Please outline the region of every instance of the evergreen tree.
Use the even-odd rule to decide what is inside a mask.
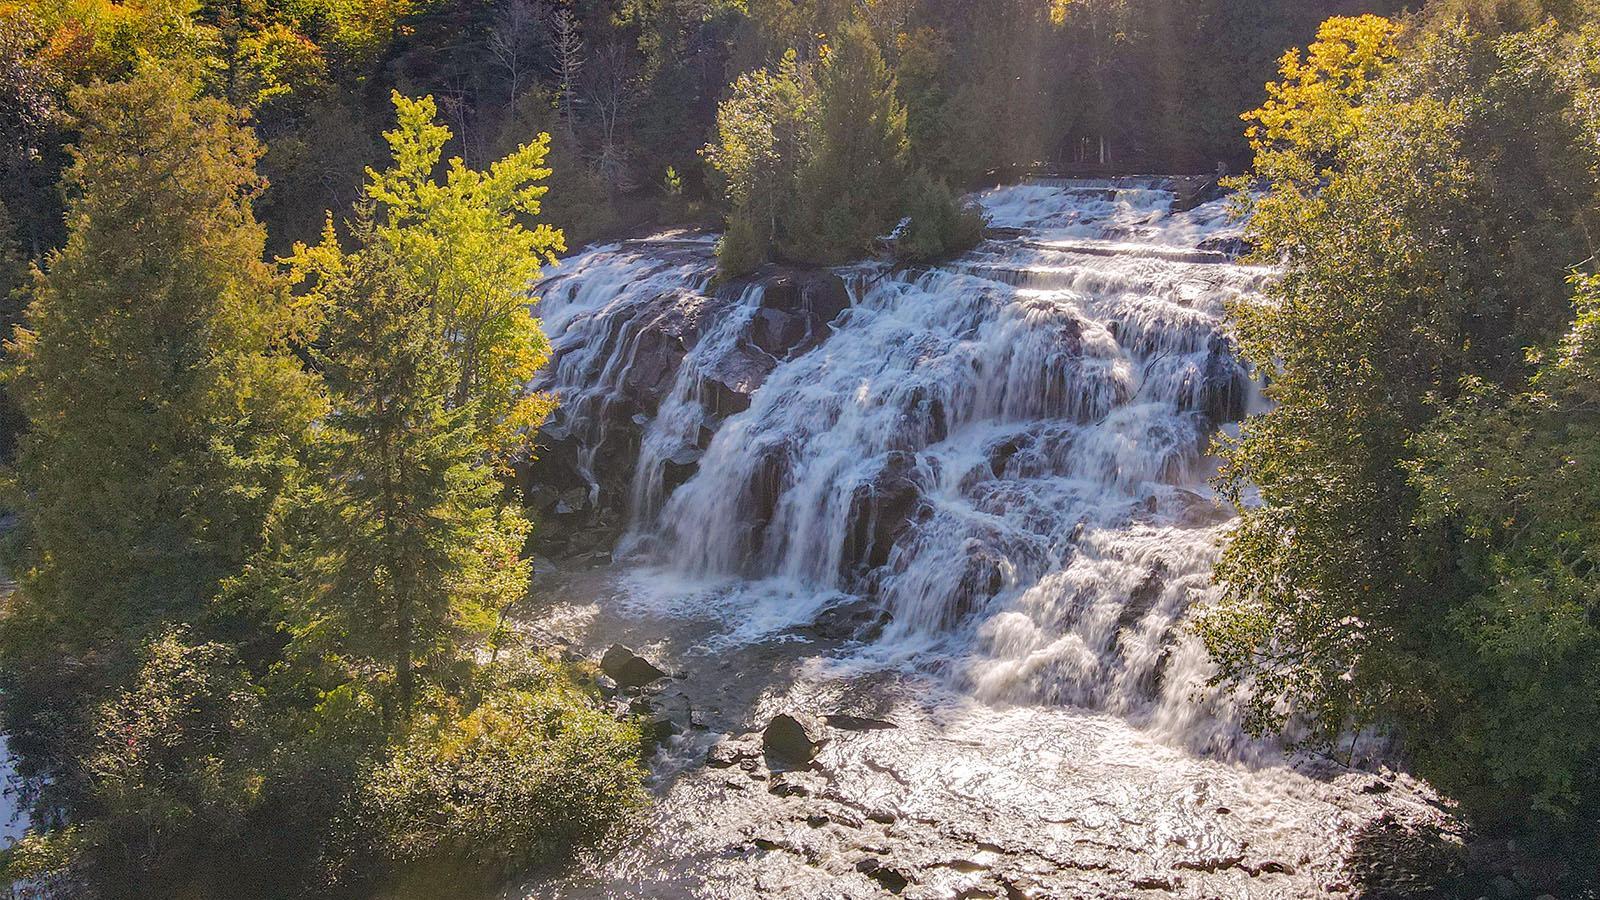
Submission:
[[[867,249],[875,238],[886,233],[898,217],[907,171],[906,112],[899,102],[894,77],[885,62],[868,25],[853,19],[830,41],[817,74],[817,124],[815,145],[799,176],[799,202],[787,230],[786,255],[813,263],[838,264]]]
[[[261,185],[252,168],[261,148],[224,103],[196,98],[193,81],[150,65],[125,82],[80,89],[72,98],[81,137],[66,177],[68,242],[36,275],[25,325],[16,331],[8,373],[14,396],[33,425],[21,441],[12,500],[21,517],[11,559],[21,587],[0,626],[10,729],[35,761],[56,759],[57,776],[72,770],[63,733],[84,727],[77,714],[126,673],[144,636],[163,623],[206,620],[216,588],[256,549],[291,446],[315,412],[305,376],[284,350],[298,326],[282,282],[261,259],[265,235],[249,208]]]
[[[545,259],[561,246],[560,233],[546,226],[522,228],[515,216],[538,213],[546,140],[525,146],[481,174],[452,159],[444,183],[432,180],[449,130],[435,124],[432,99],[413,101],[395,96],[400,125],[388,134],[394,165],[369,175],[370,213],[355,224],[355,248],[344,250],[330,225],[320,246],[296,248],[295,272],[326,319],[314,356],[327,382],[332,408],[315,454],[320,478],[302,494],[291,516],[310,523],[305,541],[288,535],[288,586],[280,588],[300,653],[389,702],[391,712],[408,710],[416,698],[419,667],[435,684],[447,681],[500,610],[526,593],[527,569],[519,554],[530,526],[495,476],[516,453],[524,452],[550,401],[522,387],[545,359],[546,345],[522,294]]]

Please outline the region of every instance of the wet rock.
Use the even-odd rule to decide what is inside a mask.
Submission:
[[[811,341],[812,332],[805,318],[797,315],[774,309],[762,309],[753,317],[750,328],[750,337],[753,344],[776,359],[787,359],[795,355]]]
[[[946,400],[941,393],[925,385],[917,385],[895,398],[899,408],[899,418],[893,430],[895,440],[891,446],[897,449],[914,452],[945,440],[949,434],[949,422]]]
[[[707,363],[702,380],[702,404],[711,416],[725,418],[748,410],[751,404],[751,396],[761,387],[776,365],[776,359],[757,348],[739,341],[728,351]]]
[[[745,741],[724,741],[714,746],[708,751],[706,763],[708,767],[716,769],[732,768],[747,762],[755,762],[760,757],[760,750],[753,743]]]
[[[585,486],[584,488],[574,488],[560,494],[553,511],[556,516],[569,516],[582,513],[590,509],[590,501],[591,491]]]
[[[667,674],[623,644],[613,644],[602,657],[601,664],[602,671],[614,680],[621,689],[642,687],[665,677]]]
[[[1182,508],[1178,515],[1178,523],[1185,527],[1205,527],[1222,523],[1231,519],[1234,514],[1233,509],[1228,505],[1215,499],[1206,497],[1193,491],[1179,490],[1178,495]]]
[[[834,605],[825,610],[809,625],[801,629],[804,633],[825,640],[860,640],[867,641],[875,639],[890,620],[890,614],[879,602],[867,596],[852,602]]]
[[[824,723],[832,728],[845,731],[858,732],[897,729],[898,725],[888,721],[842,714],[831,714],[824,716]]]
[[[664,746],[675,736],[682,732],[681,727],[671,719],[666,717],[658,717],[648,721],[641,730],[647,755]]]
[[[774,717],[763,732],[762,749],[769,766],[773,768],[797,768],[809,765],[820,745],[813,726],[795,715],[781,714]]]
[[[680,450],[665,461],[662,473],[662,480],[666,493],[670,493],[693,478],[698,471],[700,461],[704,451],[697,447],[688,447]]]
[[[887,890],[894,894],[901,894],[910,883],[909,877],[897,869],[884,864],[880,859],[870,857],[859,861],[856,865],[856,870],[867,877],[877,882]]]
[[[849,291],[843,280],[832,272],[808,270],[783,272],[768,280],[761,301],[762,307],[801,315],[817,325],[828,325],[850,306]]]
[[[896,542],[916,521],[923,502],[917,455],[909,452],[897,451],[887,454],[876,475],[853,490],[849,514],[850,526],[841,555],[841,574],[847,577],[858,576],[885,565]]]
[[[1252,249],[1251,245],[1240,235],[1219,235],[1202,240],[1198,245],[1198,249],[1222,254],[1235,258],[1248,254]]]
[[[951,627],[975,611],[983,608],[987,603],[1004,590],[1007,582],[1006,572],[1007,560],[998,550],[980,541],[972,540],[966,543],[964,550],[966,557],[963,570],[954,595],[952,604],[944,611],[944,627]]]
[[[1035,441],[1032,435],[1023,434],[1011,437],[997,442],[986,448],[990,469],[995,478],[1005,477],[1011,461],[1020,452],[1031,447]]]
[[[1249,374],[1237,358],[1235,349],[1227,338],[1217,335],[1211,339],[1200,392],[1201,410],[1215,423],[1235,422],[1244,417],[1250,392]]]
[[[764,548],[767,528],[775,514],[779,501],[790,485],[790,477],[793,464],[787,447],[780,443],[774,443],[762,449],[754,470],[741,488],[737,506],[744,531],[742,541],[745,549],[744,556],[753,562]]]
[[[1163,593],[1167,571],[1165,564],[1158,563],[1130,593],[1128,602],[1119,614],[1117,625],[1118,630],[1132,629],[1152,610]]]

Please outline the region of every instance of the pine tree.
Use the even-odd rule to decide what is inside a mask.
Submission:
[[[526,145],[482,173],[451,159],[443,184],[432,178],[450,131],[435,124],[433,101],[395,98],[400,124],[387,134],[395,163],[386,172],[369,172],[368,205],[354,227],[354,248],[343,249],[330,223],[318,247],[298,246],[293,267],[326,318],[315,356],[327,382],[332,409],[316,449],[317,485],[307,487],[291,516],[309,525],[307,540],[291,534],[278,571],[288,573],[289,587],[272,589],[290,601],[286,616],[304,659],[322,659],[343,669],[335,675],[378,687],[391,712],[408,710],[419,693],[418,669],[434,684],[444,682],[501,610],[526,592],[528,569],[519,555],[530,526],[496,476],[516,454],[526,452],[531,434],[549,408],[549,398],[527,394],[524,385],[546,358],[546,343],[523,294],[545,260],[562,247],[560,232],[543,225],[525,229],[516,217],[537,214],[547,139]]]
[[[316,411],[304,373],[284,349],[298,322],[284,285],[262,258],[265,235],[250,208],[262,185],[253,168],[261,147],[224,103],[196,97],[193,81],[152,65],[125,82],[81,89],[72,96],[80,139],[66,177],[68,242],[36,273],[25,324],[16,330],[6,374],[32,429],[22,438],[12,501],[21,518],[11,562],[20,582],[19,595],[0,626],[10,723],[25,743],[35,737],[46,754],[65,751],[57,733],[133,664],[133,652],[161,623],[201,621],[219,584],[255,550],[286,462],[285,451]]]
[[[884,61],[868,25],[856,19],[842,27],[826,51],[817,76],[818,120],[815,148],[800,174],[799,203],[788,229],[787,256],[811,262],[836,265],[867,249],[875,238],[887,232],[897,218],[907,171],[907,129],[905,108],[899,103],[894,77]]]

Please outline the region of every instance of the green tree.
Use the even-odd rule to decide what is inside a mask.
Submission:
[[[727,233],[718,248],[719,269],[726,278],[746,273],[768,260],[786,215],[795,202],[796,178],[811,148],[814,125],[815,86],[794,52],[786,54],[776,74],[764,69],[742,75],[732,86],[732,95],[718,107],[716,139],[702,151],[711,167],[718,173],[729,208]]]
[[[1484,726],[1484,717],[1514,713],[1529,728],[1538,717],[1563,717],[1552,689],[1532,688],[1530,672],[1581,669],[1592,650],[1553,642],[1541,658],[1485,617],[1480,596],[1510,597],[1459,520],[1439,513],[1445,500],[1424,498],[1414,475],[1426,436],[1483,389],[1519,393],[1533,373],[1526,350],[1550,346],[1574,315],[1566,279],[1571,267],[1592,256],[1600,187],[1595,135],[1575,112],[1576,99],[1592,89],[1569,39],[1551,27],[1490,40],[1457,27],[1428,36],[1372,69],[1342,26],[1325,30],[1343,46],[1313,49],[1308,59],[1344,59],[1361,67],[1362,92],[1344,91],[1354,80],[1331,64],[1308,74],[1296,54],[1285,59],[1286,90],[1275,91],[1270,131],[1257,135],[1259,173],[1270,182],[1249,226],[1262,260],[1283,267],[1265,303],[1238,304],[1232,311],[1242,351],[1266,376],[1275,409],[1246,423],[1239,440],[1225,446],[1221,485],[1241,506],[1241,519],[1216,570],[1226,597],[1200,626],[1226,681],[1250,687],[1256,726],[1276,726],[1288,707],[1313,720],[1320,738],[1331,739],[1351,724],[1382,723],[1399,729],[1429,777],[1459,790],[1475,811],[1497,819],[1524,816],[1535,803],[1570,814],[1584,801],[1551,786],[1574,781],[1593,738],[1538,746],[1552,770],[1540,781],[1504,761],[1525,749],[1514,729]],[[1519,621],[1557,623],[1534,598]],[[1523,691],[1520,702],[1507,705],[1503,689]],[[1260,504],[1242,502],[1249,490],[1259,491]],[[1374,37],[1390,29],[1369,22]]]
[[[309,546],[289,540],[287,614],[303,659],[320,659],[366,686],[376,686],[393,713],[408,711],[416,697],[419,666],[433,685],[448,681],[467,658],[471,639],[485,637],[497,612],[526,593],[528,568],[519,555],[530,526],[495,476],[527,443],[550,403],[523,386],[544,360],[547,346],[522,293],[561,242],[560,233],[546,226],[524,229],[516,216],[537,214],[546,144],[543,138],[479,173],[452,159],[442,184],[432,177],[450,132],[435,123],[431,98],[413,101],[395,95],[399,126],[387,134],[394,162],[387,171],[369,173],[370,216],[356,221],[354,249],[346,251],[329,225],[321,245],[297,248],[293,266],[310,302],[324,311],[325,323],[314,354],[328,386],[332,408],[317,449],[318,484],[306,486],[291,517],[309,516]]]
[[[864,251],[898,219],[907,173],[906,111],[900,104],[894,77],[885,62],[868,25],[853,19],[830,40],[817,73],[817,120],[815,144],[799,174],[799,200],[786,236],[784,254],[809,262],[837,265]]]
[[[9,727],[30,759],[58,772],[71,770],[69,734],[86,726],[77,716],[127,669],[141,638],[164,623],[200,621],[220,583],[256,549],[292,445],[315,414],[306,376],[285,349],[300,326],[283,284],[261,259],[264,235],[249,206],[261,185],[252,168],[260,147],[225,104],[195,97],[193,82],[151,65],[126,82],[81,89],[72,98],[81,137],[67,176],[69,240],[36,274],[25,322],[10,345],[9,385],[33,426],[22,439],[12,500],[21,517],[11,558],[20,588],[0,625]]]
[[[1463,399],[1413,440],[1415,455],[1407,466],[1419,495],[1418,522],[1426,527],[1447,528],[1457,535],[1461,571],[1472,588],[1440,625],[1463,650],[1448,660],[1440,705],[1448,709],[1452,740],[1425,744],[1422,749],[1442,788],[1469,799],[1473,809],[1515,811],[1530,802],[1542,814],[1591,821],[1600,813],[1600,774],[1592,764],[1600,740],[1600,634],[1595,572],[1600,550],[1600,280],[1592,276],[1575,280],[1577,317],[1567,335],[1540,356],[1538,370],[1525,388],[1513,394],[1479,383],[1471,384]]]

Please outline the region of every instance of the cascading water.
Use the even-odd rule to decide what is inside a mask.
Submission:
[[[624,545],[689,576],[782,582],[795,604],[805,592],[828,601],[869,594],[890,613],[890,623],[869,653],[936,661],[982,698],[1069,703],[1112,711],[1160,726],[1175,738],[1214,749],[1233,735],[1190,701],[1203,660],[1178,629],[1186,611],[1209,591],[1208,567],[1225,514],[1206,490],[1208,444],[1216,428],[1241,417],[1252,388],[1221,330],[1224,304],[1255,292],[1264,275],[1211,248],[1234,234],[1221,202],[1174,214],[1172,193],[1155,180],[1026,183],[980,196],[995,225],[1011,233],[944,267],[903,270],[873,264],[845,271],[851,302],[831,323],[831,335],[784,360],[750,338],[752,324],[771,306],[760,284],[716,297],[705,258],[691,244],[610,246],[579,256],[543,289],[542,315],[559,351],[550,384],[565,402],[553,433],[565,437],[581,421],[604,430],[607,404],[623,403],[642,433],[626,494],[631,527]],[[702,317],[670,377],[657,354],[639,355],[643,336]],[[633,452],[597,429],[578,454],[582,474],[593,477],[596,452]],[[731,409],[717,407],[729,381],[740,399]],[[659,401],[629,400],[650,385]]]
[[[1163,180],[1037,181],[982,193],[993,236],[974,251],[939,267],[901,269],[873,262],[830,272],[774,271],[751,282],[716,287],[709,238],[667,236],[594,248],[567,261],[537,292],[556,360],[539,386],[563,401],[546,430],[530,496],[558,533],[613,518],[622,564],[550,592],[569,595],[546,615],[553,634],[597,650],[619,639],[654,653],[680,675],[642,703],[680,733],[655,760],[660,794],[647,838],[575,877],[533,885],[528,897],[875,897],[907,880],[921,897],[1309,896],[1345,888],[1349,866],[1402,822],[1440,822],[1422,790],[1244,738],[1228,700],[1205,689],[1210,663],[1183,623],[1213,592],[1209,570],[1232,516],[1208,489],[1210,441],[1249,411],[1258,396],[1224,332],[1224,306],[1254,297],[1271,273],[1237,264],[1239,237],[1222,201],[1180,212]],[[775,774],[755,761],[761,738],[737,737],[790,710],[833,715],[829,742],[806,773]]]

